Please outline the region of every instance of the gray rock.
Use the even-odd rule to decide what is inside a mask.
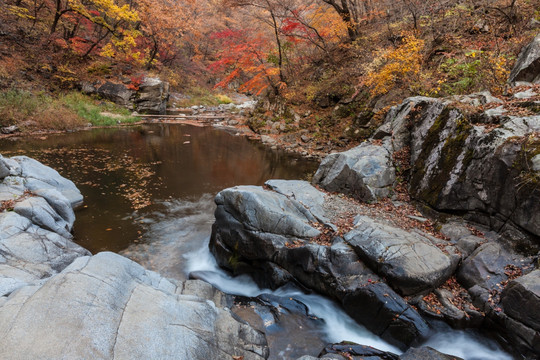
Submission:
[[[325,196],[305,182],[297,181],[269,181],[267,185],[275,191],[249,186],[243,186],[224,190],[216,196],[216,220],[212,230],[210,248],[220,265],[238,274],[249,273],[261,286],[275,288],[291,281],[339,300],[349,314],[372,331],[388,340],[401,346],[426,333],[427,326],[417,313],[386,284],[376,282],[381,279],[361,262],[353,249],[339,238],[334,239],[331,246],[323,246],[309,240],[321,233],[311,226],[320,214],[326,216],[320,205]],[[392,302],[388,302],[388,296],[392,298]]]
[[[162,282],[170,282],[127,259],[113,253],[101,253],[95,256],[79,258],[63,271],[40,286],[35,285],[24,287],[14,292],[0,308],[0,357],[13,359],[34,358],[76,358],[85,357],[99,359],[153,358],[166,359],[221,359],[242,356],[246,360],[259,360],[268,357],[265,336],[233,318],[229,311],[217,308],[212,302],[200,297],[167,291],[166,288],[177,288],[173,283],[163,287]]]
[[[532,169],[533,170],[537,172],[540,172],[540,154],[535,156],[531,159]]]
[[[5,161],[2,155],[0,155],[0,180],[5,178],[5,177],[10,175],[10,171],[9,166]]]
[[[400,360],[463,360],[463,359],[455,356],[444,354],[430,347],[425,346],[418,348],[411,348],[401,355],[399,357]]]
[[[491,306],[488,302],[489,295],[493,293],[498,293],[503,290],[502,282],[506,281],[508,277],[505,273],[507,265],[512,265],[521,268],[530,265],[531,260],[513,253],[495,242],[488,242],[479,247],[466,259],[463,262],[457,273],[457,280],[466,288],[467,288],[475,300],[476,306],[487,308]]]
[[[495,97],[488,91],[483,91],[485,92],[480,92],[467,95],[458,95],[451,97],[452,100],[461,102],[470,105],[477,107],[483,105],[495,103],[503,104],[504,102],[502,100]]]
[[[507,285],[502,293],[501,298],[505,313],[514,319],[537,331],[540,331],[540,270],[536,270],[526,275],[518,278],[512,281]]]
[[[395,180],[395,170],[392,163],[392,158],[390,153],[385,147],[364,143],[355,148],[345,152],[328,155],[322,162],[313,178],[313,182],[321,186],[328,191],[339,192],[353,196],[364,201],[373,201],[379,198],[388,196],[391,192],[391,188]]]
[[[536,83],[540,82],[540,35],[537,35],[531,43],[530,43],[522,49],[510,74],[509,79],[510,83],[521,81]]]
[[[139,87],[139,89],[134,96],[134,106],[136,111],[140,113],[146,113],[165,114],[169,97],[169,83],[156,78],[145,78]]]
[[[0,213],[0,275],[26,282],[48,277],[62,270],[78,257],[89,255],[89,252],[71,241],[55,233],[42,229],[35,225],[27,218],[21,216],[14,212]],[[14,276],[13,269],[20,269],[19,275]]]
[[[107,81],[97,89],[97,94],[101,97],[108,100],[120,105],[123,106],[129,107],[131,103],[131,99],[134,93],[134,91],[126,88],[126,86],[122,84],[117,84]]]
[[[385,225],[367,217],[361,216],[356,219],[354,229],[345,235],[345,241],[353,247],[360,257],[364,261],[378,274],[382,277],[386,277],[389,282],[404,295],[409,295],[437,287],[450,277],[454,270],[456,265],[450,258],[426,238],[418,234],[407,232],[401,229]]]
[[[453,241],[457,241],[462,238],[468,236],[472,235],[470,231],[462,222],[456,222],[452,221],[454,222],[449,222],[442,225],[440,232],[451,240]]]
[[[43,228],[59,234],[66,238],[71,238],[71,225],[62,218],[49,204],[43,197],[30,197],[15,203],[14,211],[18,214],[27,218],[35,224]]]
[[[20,176],[24,178],[24,184],[27,189],[33,192],[39,191],[45,189],[54,189],[61,193],[64,197],[68,199],[73,208],[82,204],[83,198],[80,192],[73,182],[63,177],[55,170],[42,164],[35,160],[22,155],[11,158],[17,163],[20,168]]]
[[[537,93],[531,88],[524,91],[522,91],[514,94],[513,97],[513,98],[518,99],[528,99],[532,97],[537,96]]]
[[[520,142],[511,139],[526,139],[529,135],[540,131],[540,116],[520,117],[505,117],[498,120],[501,126],[487,133],[483,126],[476,126],[469,122],[458,109],[451,107],[449,101],[425,98],[411,98],[390,110],[385,122],[393,124],[392,146],[394,151],[410,146],[411,166],[409,182],[409,191],[412,197],[426,203],[437,210],[448,212],[464,212],[466,219],[481,223],[497,231],[506,231],[515,226],[536,236],[540,235],[540,191],[528,175],[531,171],[532,165],[528,154],[534,154],[538,149],[538,142],[532,140],[527,147],[522,147]]]
[[[324,213],[323,206],[325,199],[325,194],[314,187],[306,181],[294,180],[269,180],[264,184],[274,191],[297,201],[307,208],[314,217],[320,222],[331,227],[335,227],[326,217]]]

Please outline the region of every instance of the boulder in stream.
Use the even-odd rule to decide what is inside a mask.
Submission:
[[[421,317],[371,269],[362,262],[353,246],[339,236],[322,240],[326,234],[339,230],[337,225],[331,221],[325,209],[330,195],[324,194],[305,182],[268,181],[266,187],[242,186],[226,189],[215,196],[217,206],[210,244],[210,248],[221,266],[231,270],[236,274],[249,273],[262,285],[275,288],[290,282],[317,291],[341,302],[346,312],[369,329],[390,342],[402,346],[426,334],[429,328]]]

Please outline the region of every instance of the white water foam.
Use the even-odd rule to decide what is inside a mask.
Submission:
[[[195,251],[184,255],[186,259],[186,272],[203,271],[205,280],[220,290],[229,294],[253,297],[263,294],[268,293],[283,297],[290,297],[300,301],[308,307],[310,314],[324,320],[324,329],[329,343],[337,343],[343,341],[349,341],[374,347],[381,350],[401,354],[400,350],[381,339],[357,323],[350,317],[335,303],[330,300],[319,295],[302,293],[301,291],[281,288],[274,291],[259,288],[249,276],[232,277],[219,268],[215,259],[208,249],[208,239],[202,247]],[[512,360],[511,356],[503,351],[496,342],[485,338],[475,332],[453,330],[449,328],[437,332],[426,341],[423,345],[429,346],[441,352],[451,355],[458,356],[466,360]]]

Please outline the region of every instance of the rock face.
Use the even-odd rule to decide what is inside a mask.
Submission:
[[[364,143],[357,147],[346,152],[331,154],[326,157],[321,164],[314,177],[313,182],[332,192],[341,192],[355,197],[364,201],[372,201],[378,198],[388,196],[395,180],[395,170],[393,166],[391,153],[385,146],[375,145]]]
[[[122,106],[130,107],[132,102],[132,98],[135,92],[132,90],[128,89],[122,84],[117,84],[110,82],[106,82],[102,85],[96,89],[96,93],[101,97]]]
[[[139,90],[134,94],[133,101],[135,110],[140,113],[146,113],[165,114],[169,95],[169,84],[157,78],[145,78],[139,87]]]
[[[509,82],[513,83],[519,81],[535,83],[540,82],[540,35],[537,35],[531,43],[524,47],[519,55],[515,65],[510,74]]]
[[[110,82],[106,82],[100,86],[85,82],[81,83],[81,91],[86,94],[95,95],[141,113],[165,114],[169,95],[169,83],[156,78],[152,78],[146,77],[139,86],[137,91],[129,89],[123,84],[119,84]]]
[[[238,274],[249,273],[264,286],[278,287],[288,282],[293,282],[339,300],[350,315],[376,334],[397,345],[409,344],[427,333],[428,327],[416,311],[407,304],[393,289],[383,282],[376,273],[379,269],[361,261],[364,252],[357,253],[353,242],[354,235],[343,237],[335,236],[329,244],[324,245],[315,241],[325,229],[337,229],[337,225],[331,223],[323,205],[327,196],[303,181],[269,181],[266,185],[269,189],[251,186],[240,186],[224,190],[216,196],[216,221],[213,227],[210,246],[220,265]],[[431,278],[425,281],[434,281],[432,285],[441,280],[447,272],[444,267],[451,264],[445,254],[436,260],[445,261],[438,268],[441,272],[435,280]],[[395,263],[395,272],[400,273],[399,268],[417,259],[409,256],[415,253],[403,251],[403,263]],[[409,285],[396,278],[396,284],[410,290],[423,280],[412,279]],[[440,252],[435,246],[431,245],[435,255]],[[412,275],[425,276],[421,272]]]
[[[466,213],[466,218],[485,225],[497,231],[516,228],[540,237],[540,189],[536,184],[538,173],[533,167],[532,159],[540,150],[540,140],[535,136],[540,130],[540,116],[520,117],[499,117],[500,124],[498,128],[488,131],[484,125],[475,125],[459,110],[451,105],[448,101],[417,97],[408,99],[401,105],[392,109],[385,120],[391,125],[393,135],[392,142],[395,152],[408,147],[411,155],[411,165],[409,191],[413,197],[426,203],[435,209],[442,211]]]
[[[34,160],[24,157],[0,158],[0,200],[7,211],[0,212],[0,334],[0,358],[11,359],[44,358],[53,359],[72,358],[121,359],[141,358],[186,359],[223,359],[235,356],[247,360],[261,360],[269,357],[265,336],[248,325],[235,319],[227,308],[227,297],[202,281],[178,282],[164,278],[119,255],[108,253],[100,253],[94,256],[70,240],[74,217],[72,206],[82,203],[82,197],[73,183],[62,177],[55,171]]]

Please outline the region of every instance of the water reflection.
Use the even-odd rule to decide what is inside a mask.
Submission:
[[[85,207],[78,211],[74,232],[77,242],[94,253],[105,250],[118,252],[127,248],[132,244],[140,244],[148,241],[148,237],[143,236],[146,229],[142,221],[146,215],[162,212],[167,201],[198,199],[205,194],[212,196],[224,188],[236,185],[249,184],[259,185],[269,178],[293,179],[306,177],[316,169],[317,163],[276,151],[271,151],[260,144],[213,128],[166,124],[154,124],[127,128],[95,129],[88,131],[29,139],[4,140],[0,142],[0,149],[5,156],[28,155],[56,169],[64,176],[74,181],[85,197]]]

